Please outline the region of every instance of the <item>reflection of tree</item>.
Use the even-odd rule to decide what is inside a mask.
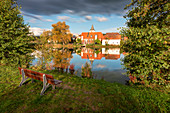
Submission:
[[[42,49],[42,48],[38,50],[38,55],[37,53],[38,60],[36,65],[36,69],[40,70],[44,69],[42,70],[46,69],[51,70],[53,68],[60,70],[62,72],[65,70],[63,69],[68,69],[69,65],[70,65],[70,61],[72,57],[71,51],[67,50],[69,49],[56,50],[58,49],[54,50],[45,48]],[[52,61],[54,62],[51,62]]]
[[[67,69],[70,64],[70,61],[72,57],[71,51],[68,50],[68,49],[65,49],[61,50],[57,50],[53,51],[53,63],[54,65],[52,66],[61,70],[63,72],[64,69]]]
[[[47,64],[52,60],[52,56],[50,54],[52,50],[52,48],[48,48],[50,47],[46,44],[48,44],[47,40],[49,39],[50,35],[49,36],[50,31],[43,31],[43,34],[39,37],[41,38],[37,39],[37,44],[35,48],[36,48],[36,51],[34,52],[35,54],[38,58],[37,64],[36,65],[36,69],[41,70],[46,69]]]

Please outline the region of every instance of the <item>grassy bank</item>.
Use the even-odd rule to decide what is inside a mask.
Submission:
[[[0,66],[0,112],[133,112],[137,113],[146,112],[168,112],[169,106],[168,100],[169,94],[163,93],[158,91],[154,91],[150,89],[142,88],[136,88],[115,83],[109,83],[105,81],[99,80],[89,79],[85,79],[75,76],[66,74],[62,74],[54,71],[48,72],[50,71],[44,71],[44,73],[48,73],[54,76],[55,78],[63,81],[63,84],[58,85],[54,91],[51,87],[44,93],[46,94],[40,97],[40,92],[42,88],[42,81],[35,81],[33,84],[29,79],[26,84],[19,88],[18,89],[19,82],[20,84],[21,77],[17,68],[8,67],[4,66]]]

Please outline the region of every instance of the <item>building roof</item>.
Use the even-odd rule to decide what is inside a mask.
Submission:
[[[94,30],[93,23],[92,26],[90,30]]]
[[[84,40],[86,38],[95,38],[95,36],[96,34],[98,39],[102,39],[103,37],[103,36],[102,32],[82,32],[81,36],[83,36]],[[92,36],[93,37],[91,37],[91,36]]]
[[[106,33],[106,35],[104,35],[104,39],[121,39],[121,35],[118,33]]]

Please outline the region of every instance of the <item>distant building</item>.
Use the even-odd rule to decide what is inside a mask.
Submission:
[[[83,44],[90,44],[94,43],[94,41],[98,39],[99,40],[101,41],[102,45],[107,45],[105,44],[114,45],[120,45],[121,37],[122,36],[118,33],[107,33],[103,35],[103,33],[101,32],[95,32],[95,31],[93,24],[89,32],[82,32],[80,36],[81,39]]]
[[[93,24],[90,30],[90,32],[82,32],[81,35],[81,40],[83,44],[89,44],[94,43],[94,41],[98,39],[99,40],[101,41],[103,37],[103,36],[102,32],[95,32],[95,30],[93,26]]]
[[[118,33],[106,33],[106,36],[105,34],[102,41],[102,45],[107,45],[105,44],[114,45],[120,45],[121,37],[122,36]]]

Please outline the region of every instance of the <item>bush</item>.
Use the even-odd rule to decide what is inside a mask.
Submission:
[[[125,16],[129,18],[129,22],[127,22],[128,28],[125,28],[121,30],[121,34],[128,37],[129,39],[124,42],[122,47],[126,53],[128,51],[128,55],[123,59],[125,67],[128,71],[127,71],[129,75],[132,79],[131,79],[134,83],[143,84],[147,86],[168,85],[170,78],[169,74],[170,70],[169,65],[170,58],[170,54],[168,54],[170,49],[169,44],[169,36],[170,30],[167,24],[164,23],[168,22],[168,17],[166,13],[162,15],[161,13],[162,11],[166,12],[168,10],[167,8],[168,2],[166,1],[162,5],[162,1],[158,3],[152,2],[152,6],[149,5],[151,4],[148,0],[144,0],[140,2],[133,2],[129,6],[133,4],[137,3],[137,7],[131,11],[129,11],[128,15]],[[161,14],[157,14],[157,13],[157,9],[154,8],[158,6],[163,7],[160,11],[159,9],[158,11]],[[157,20],[158,18],[162,19],[162,18],[166,19],[163,21]],[[157,18],[153,18],[152,19],[153,15],[157,15]],[[147,10],[145,9],[150,8],[150,10],[145,11]],[[141,12],[144,11],[146,12]]]

